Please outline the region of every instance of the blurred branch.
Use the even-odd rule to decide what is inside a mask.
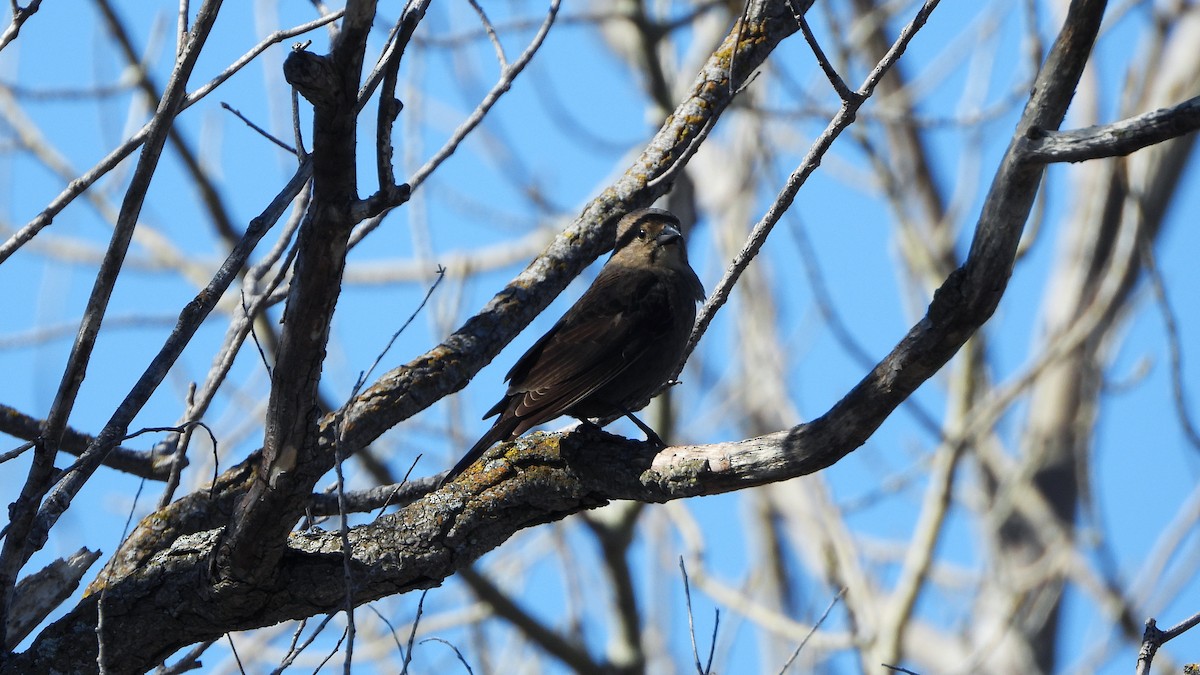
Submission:
[[[905,634],[909,627],[917,600],[924,588],[934,562],[935,553],[951,509],[955,475],[961,460],[975,438],[944,441],[934,455],[919,516],[912,533],[893,590],[885,600],[875,639],[867,650],[871,661],[892,662],[901,660]],[[974,366],[983,362],[978,354],[968,354],[962,361],[962,367],[953,370],[948,395],[952,408],[948,416],[946,437],[955,438],[956,432],[971,418],[976,397],[972,392],[979,378]],[[962,350],[977,352],[981,347],[975,342],[968,342]]]
[[[1200,450],[1200,432],[1191,416],[1183,372],[1183,351],[1178,322],[1174,311],[1167,295],[1166,284],[1161,271],[1158,266],[1153,249],[1148,243],[1143,241],[1138,246],[1142,261],[1142,266],[1145,270],[1163,322],[1167,338],[1172,388],[1172,398],[1183,434],[1194,449]]]
[[[605,508],[581,514],[583,521],[594,535],[602,555],[602,569],[609,585],[608,612],[609,636],[607,649],[609,665],[619,671],[635,673],[646,672],[647,650],[643,640],[643,622],[637,599],[637,584],[634,573],[630,566],[629,555],[637,533],[640,515],[644,512],[644,504],[636,502],[618,502]]]
[[[526,637],[577,673],[598,674],[613,672],[591,658],[584,646],[567,640],[519,606],[511,598],[482,575],[467,567],[459,571],[459,576],[479,599],[488,605],[492,610],[519,630]]]
[[[229,246],[238,240],[238,235],[234,229],[229,211],[220,193],[209,174],[202,165],[194,148],[187,143],[179,129],[172,124],[168,131],[168,141],[186,168],[192,183],[199,193],[201,202],[219,235]],[[95,0],[108,28],[126,61],[129,69],[135,74],[138,85],[148,100],[158,100],[162,93],[152,79],[133,44],[133,40],[125,25],[118,16],[111,0]]]

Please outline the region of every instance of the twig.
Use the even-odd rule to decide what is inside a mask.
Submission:
[[[27,6],[23,8],[18,5],[17,0],[12,0],[12,18],[10,24],[0,36],[0,52],[11,42],[17,37],[23,24],[34,14],[40,9],[41,0],[31,0]]]
[[[715,650],[716,639],[720,620],[720,609],[715,609],[715,620],[710,644],[710,648],[705,665],[701,667],[696,639],[690,589],[687,572],[683,557],[680,556],[679,563],[684,585],[686,607],[688,620],[689,632],[695,665],[698,675],[709,675]]]
[[[502,70],[508,68],[508,62],[502,45],[499,40],[498,36],[494,27],[488,18],[485,12],[476,0],[467,0],[478,15],[484,27],[485,32],[495,51],[497,59]]]
[[[561,0],[551,0],[551,5],[539,31],[514,64],[502,70],[501,77],[467,119],[461,124],[438,152],[416,171],[406,184],[398,186],[381,185],[380,192],[367,199],[357,202],[353,207],[353,216],[358,221],[370,220],[352,234],[348,246],[353,247],[377,227],[381,220],[372,217],[406,200],[411,192],[415,190],[447,159],[454,154],[460,144],[482,121],[501,96],[509,90],[513,82],[542,45],[557,14]]]
[[[182,471],[188,464],[186,453],[195,427],[188,425],[183,430],[168,437],[168,441],[174,440],[176,449],[171,453],[170,468],[170,473],[163,491],[158,502],[157,509],[165,508],[172,501],[174,493],[180,482]],[[185,417],[191,417],[191,412],[195,407],[196,383],[192,380],[189,384],[185,402]],[[211,440],[216,440],[211,429],[207,429]]]
[[[245,675],[246,671],[235,646],[230,634],[226,632],[225,636],[239,669],[239,672]]]
[[[342,566],[345,604],[344,609],[347,618],[346,635],[348,639],[343,668],[346,675],[350,675],[356,631],[354,608],[353,555],[348,514],[345,497],[345,481],[343,465],[345,459],[344,444],[339,440],[335,447],[335,469],[339,519],[339,532],[342,548]],[[342,426],[345,408],[343,407],[336,422],[339,439],[342,435]]]
[[[97,619],[95,629],[95,635],[97,642],[97,663],[100,673],[106,672],[105,643],[104,627],[106,614],[104,602],[109,588],[109,572],[112,567],[107,567],[102,574],[103,582],[97,604]],[[144,478],[139,483],[133,499],[130,505],[122,531],[117,541],[117,549],[120,550],[121,543],[124,542],[129,532],[137,505],[146,483]]]
[[[303,164],[308,157],[308,153],[304,146],[302,126],[301,126],[299,110],[299,97],[297,89],[291,86],[290,91],[293,134],[295,141],[295,146],[298,162]]]
[[[411,324],[425,306],[445,277],[446,269],[439,264],[435,272],[436,278],[430,286],[421,301],[405,321],[393,334],[384,348],[377,356],[372,364],[360,377],[356,390],[361,387],[363,382],[370,377],[374,370],[381,362],[384,357],[393,346],[398,338]]]
[[[857,110],[868,99],[878,83],[902,55],[908,44],[924,24],[938,4],[938,0],[927,0],[916,15],[902,31],[890,50],[868,76],[856,93],[858,97],[846,102],[817,139],[799,166],[792,174],[766,213],[751,231],[743,248],[734,258],[726,272],[700,311],[685,353],[672,379],[677,378],[687,358],[695,348],[717,312],[723,305],[743,272],[760,250],[774,226],[790,206],[800,188],[815,169],[836,138],[854,121]]]
[[[1151,671],[1151,663],[1157,651],[1162,645],[1194,627],[1200,624],[1200,611],[1185,620],[1165,631],[1158,628],[1154,617],[1146,620],[1144,633],[1137,660],[1136,675],[1149,675]]]
[[[214,644],[216,640],[206,640],[195,645],[190,649],[174,664],[170,666],[162,665],[155,672],[156,675],[177,675],[203,667],[199,660],[203,653]]]
[[[411,661],[416,633],[423,611],[423,603],[429,589],[423,590],[419,598],[416,614],[413,620],[408,639],[407,646],[402,663],[401,675],[406,675]]]
[[[843,586],[830,602],[822,614],[814,624],[806,635],[780,670],[778,675],[783,675],[796,659],[802,651],[811,638],[821,626],[827,618],[832,610],[846,593],[848,589]]]
[[[794,4],[794,0],[787,0],[788,6],[792,9],[793,15],[806,41],[812,50],[819,65],[841,100],[845,103],[857,102],[861,103],[863,95],[849,89],[845,82],[836,71],[828,59],[807,22],[804,13],[798,11]]]
[[[248,118],[238,110],[234,108],[227,103],[223,101],[220,104],[222,108],[233,114],[241,120],[245,124],[265,138],[278,146],[292,154],[298,154],[296,149],[281,140],[255,123]]]
[[[317,626],[304,642],[297,647],[296,644],[296,638],[303,629],[307,620],[302,621],[294,636],[289,650],[276,668],[271,671],[271,675],[278,675],[292,665],[295,660],[315,639],[324,629],[329,623],[335,615],[335,613],[328,613]]]
[[[342,633],[335,644],[326,656],[317,666],[314,670],[314,675],[321,672],[325,664],[329,662],[336,654],[340,650],[343,643],[346,642],[349,632],[349,627],[343,629]],[[347,667],[344,672],[349,672],[349,668]],[[350,644],[352,650],[352,640]]]
[[[512,65],[503,69],[500,78],[471,114],[455,131],[441,149],[413,174],[408,183],[414,190],[421,185],[436,168],[453,154],[466,136],[477,127],[503,94],[509,90],[514,80],[524,69],[542,45],[557,16],[561,0],[551,0],[547,15],[531,42]]]
[[[468,675],[473,675],[473,670],[460,650],[453,644],[447,640],[437,637],[431,637],[422,640],[421,644],[428,642],[437,642],[445,645],[452,649],[459,661],[467,671]]]
[[[388,627],[390,635],[399,652],[402,659],[404,658],[405,650],[399,639],[395,626],[377,609],[373,603],[369,603],[364,605],[369,609]]]

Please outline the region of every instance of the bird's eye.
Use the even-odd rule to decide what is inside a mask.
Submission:
[[[638,231],[637,236],[639,240],[645,240],[647,236],[647,232],[644,228],[640,228]]]

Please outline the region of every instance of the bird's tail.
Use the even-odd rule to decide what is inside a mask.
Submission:
[[[450,482],[468,468],[483,455],[485,451],[498,442],[510,439],[513,432],[521,420],[515,416],[509,417],[502,415],[485,434],[481,437],[459,461],[439,482],[439,487]]]

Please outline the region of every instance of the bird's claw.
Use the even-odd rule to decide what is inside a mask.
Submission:
[[[654,446],[656,451],[661,450],[669,446],[663,441],[659,435],[652,430],[647,430],[647,442]]]

